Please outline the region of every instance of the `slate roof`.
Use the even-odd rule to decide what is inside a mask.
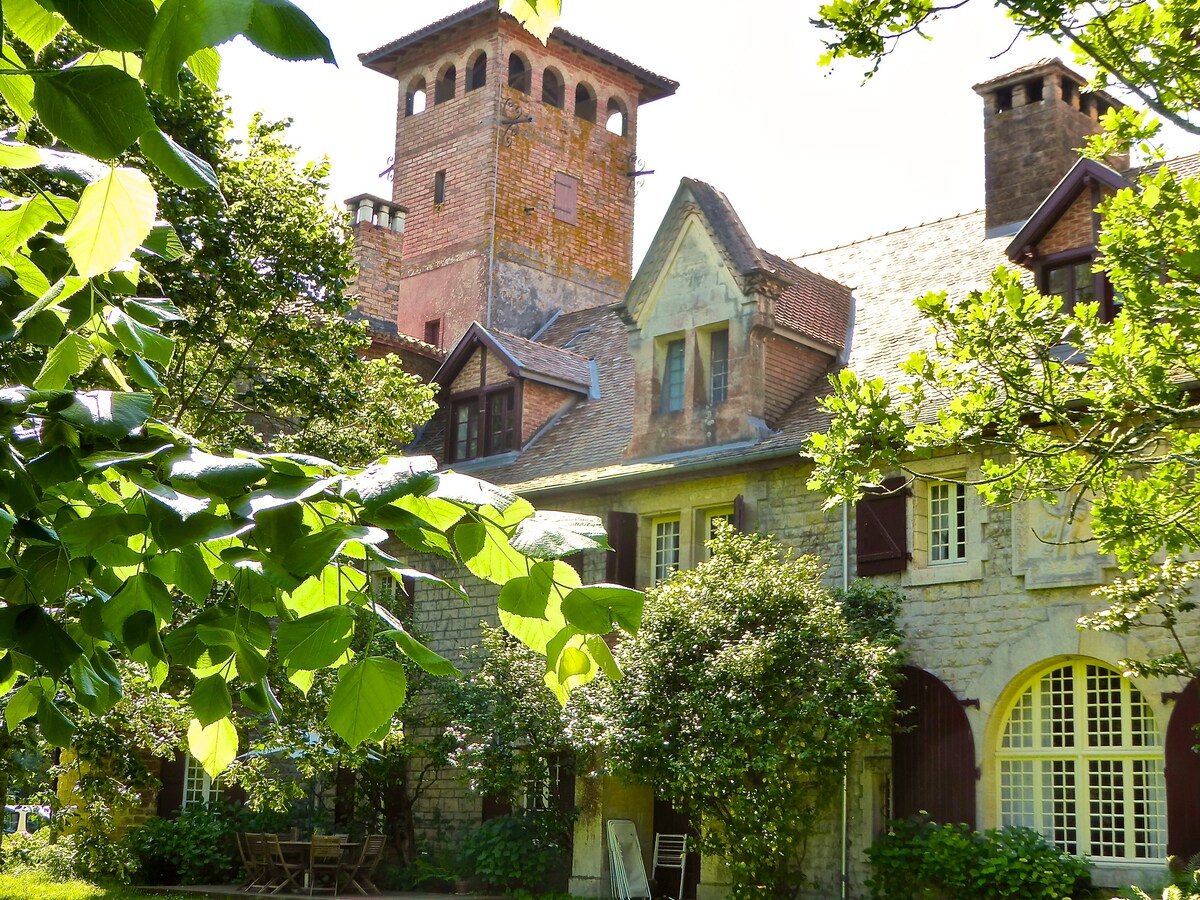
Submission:
[[[546,342],[537,342],[491,328],[488,332],[516,365],[519,374],[525,377],[542,375],[557,381],[567,382],[582,388],[585,392],[590,388],[592,380],[589,358],[574,351],[561,349]]]

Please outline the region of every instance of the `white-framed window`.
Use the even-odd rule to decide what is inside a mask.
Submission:
[[[654,519],[652,523],[654,544],[652,556],[653,572],[653,584],[669,578],[672,572],[680,567],[680,549],[681,521],[679,516]]]
[[[734,525],[734,509],[731,505],[704,511],[704,538],[703,559],[711,559],[711,552],[708,543],[713,540],[716,536],[719,525],[723,523]]]
[[[199,760],[188,754],[186,758],[186,764],[183,795],[181,808],[185,809],[192,805],[212,803],[220,799],[223,795],[223,787],[219,781],[214,781],[203,768]]]
[[[934,482],[928,485],[928,506],[929,539],[928,560],[930,564],[940,564],[962,562],[967,556],[967,518],[966,485],[947,482]]]
[[[1080,659],[1057,663],[1033,676],[1006,709],[995,754],[1000,825],[1034,828],[1065,852],[1101,861],[1130,862],[1165,860],[1166,850],[1166,795],[1163,768],[1163,749],[1153,711],[1140,691],[1117,671],[1095,660]]]

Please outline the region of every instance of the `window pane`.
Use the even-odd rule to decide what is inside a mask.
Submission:
[[[453,446],[453,460],[465,460],[474,458],[478,456],[478,413],[475,398],[452,405]]]
[[[684,405],[684,365],[685,357],[683,340],[675,340],[667,344],[662,386],[662,412],[674,412],[682,410]]]
[[[1083,302],[1089,302],[1095,299],[1094,279],[1091,259],[1073,265],[1074,297],[1076,303]]]
[[[711,356],[710,367],[710,402],[714,405],[724,402],[728,397],[728,330],[712,332],[710,352]]]
[[[673,520],[662,520],[655,523],[654,538],[654,581],[658,582],[669,578],[671,574],[679,565],[680,531],[680,522],[677,518]]]
[[[498,453],[514,448],[515,406],[515,392],[507,390],[490,395],[488,403],[488,453]]]

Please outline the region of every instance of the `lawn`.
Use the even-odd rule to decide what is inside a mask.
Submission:
[[[42,875],[32,873],[23,875],[0,875],[0,900],[28,900],[35,897],[39,900],[146,900],[151,896],[164,900],[195,900],[195,896],[176,894],[146,894],[134,888],[121,886],[105,887],[78,880],[62,882],[54,881]]]

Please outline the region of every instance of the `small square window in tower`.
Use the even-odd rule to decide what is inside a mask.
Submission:
[[[556,173],[554,187],[554,213],[555,219],[571,225],[578,225],[578,179],[562,173]]]
[[[666,346],[660,397],[660,411],[666,413],[682,411],[684,404],[685,346],[683,339],[669,341]]]

